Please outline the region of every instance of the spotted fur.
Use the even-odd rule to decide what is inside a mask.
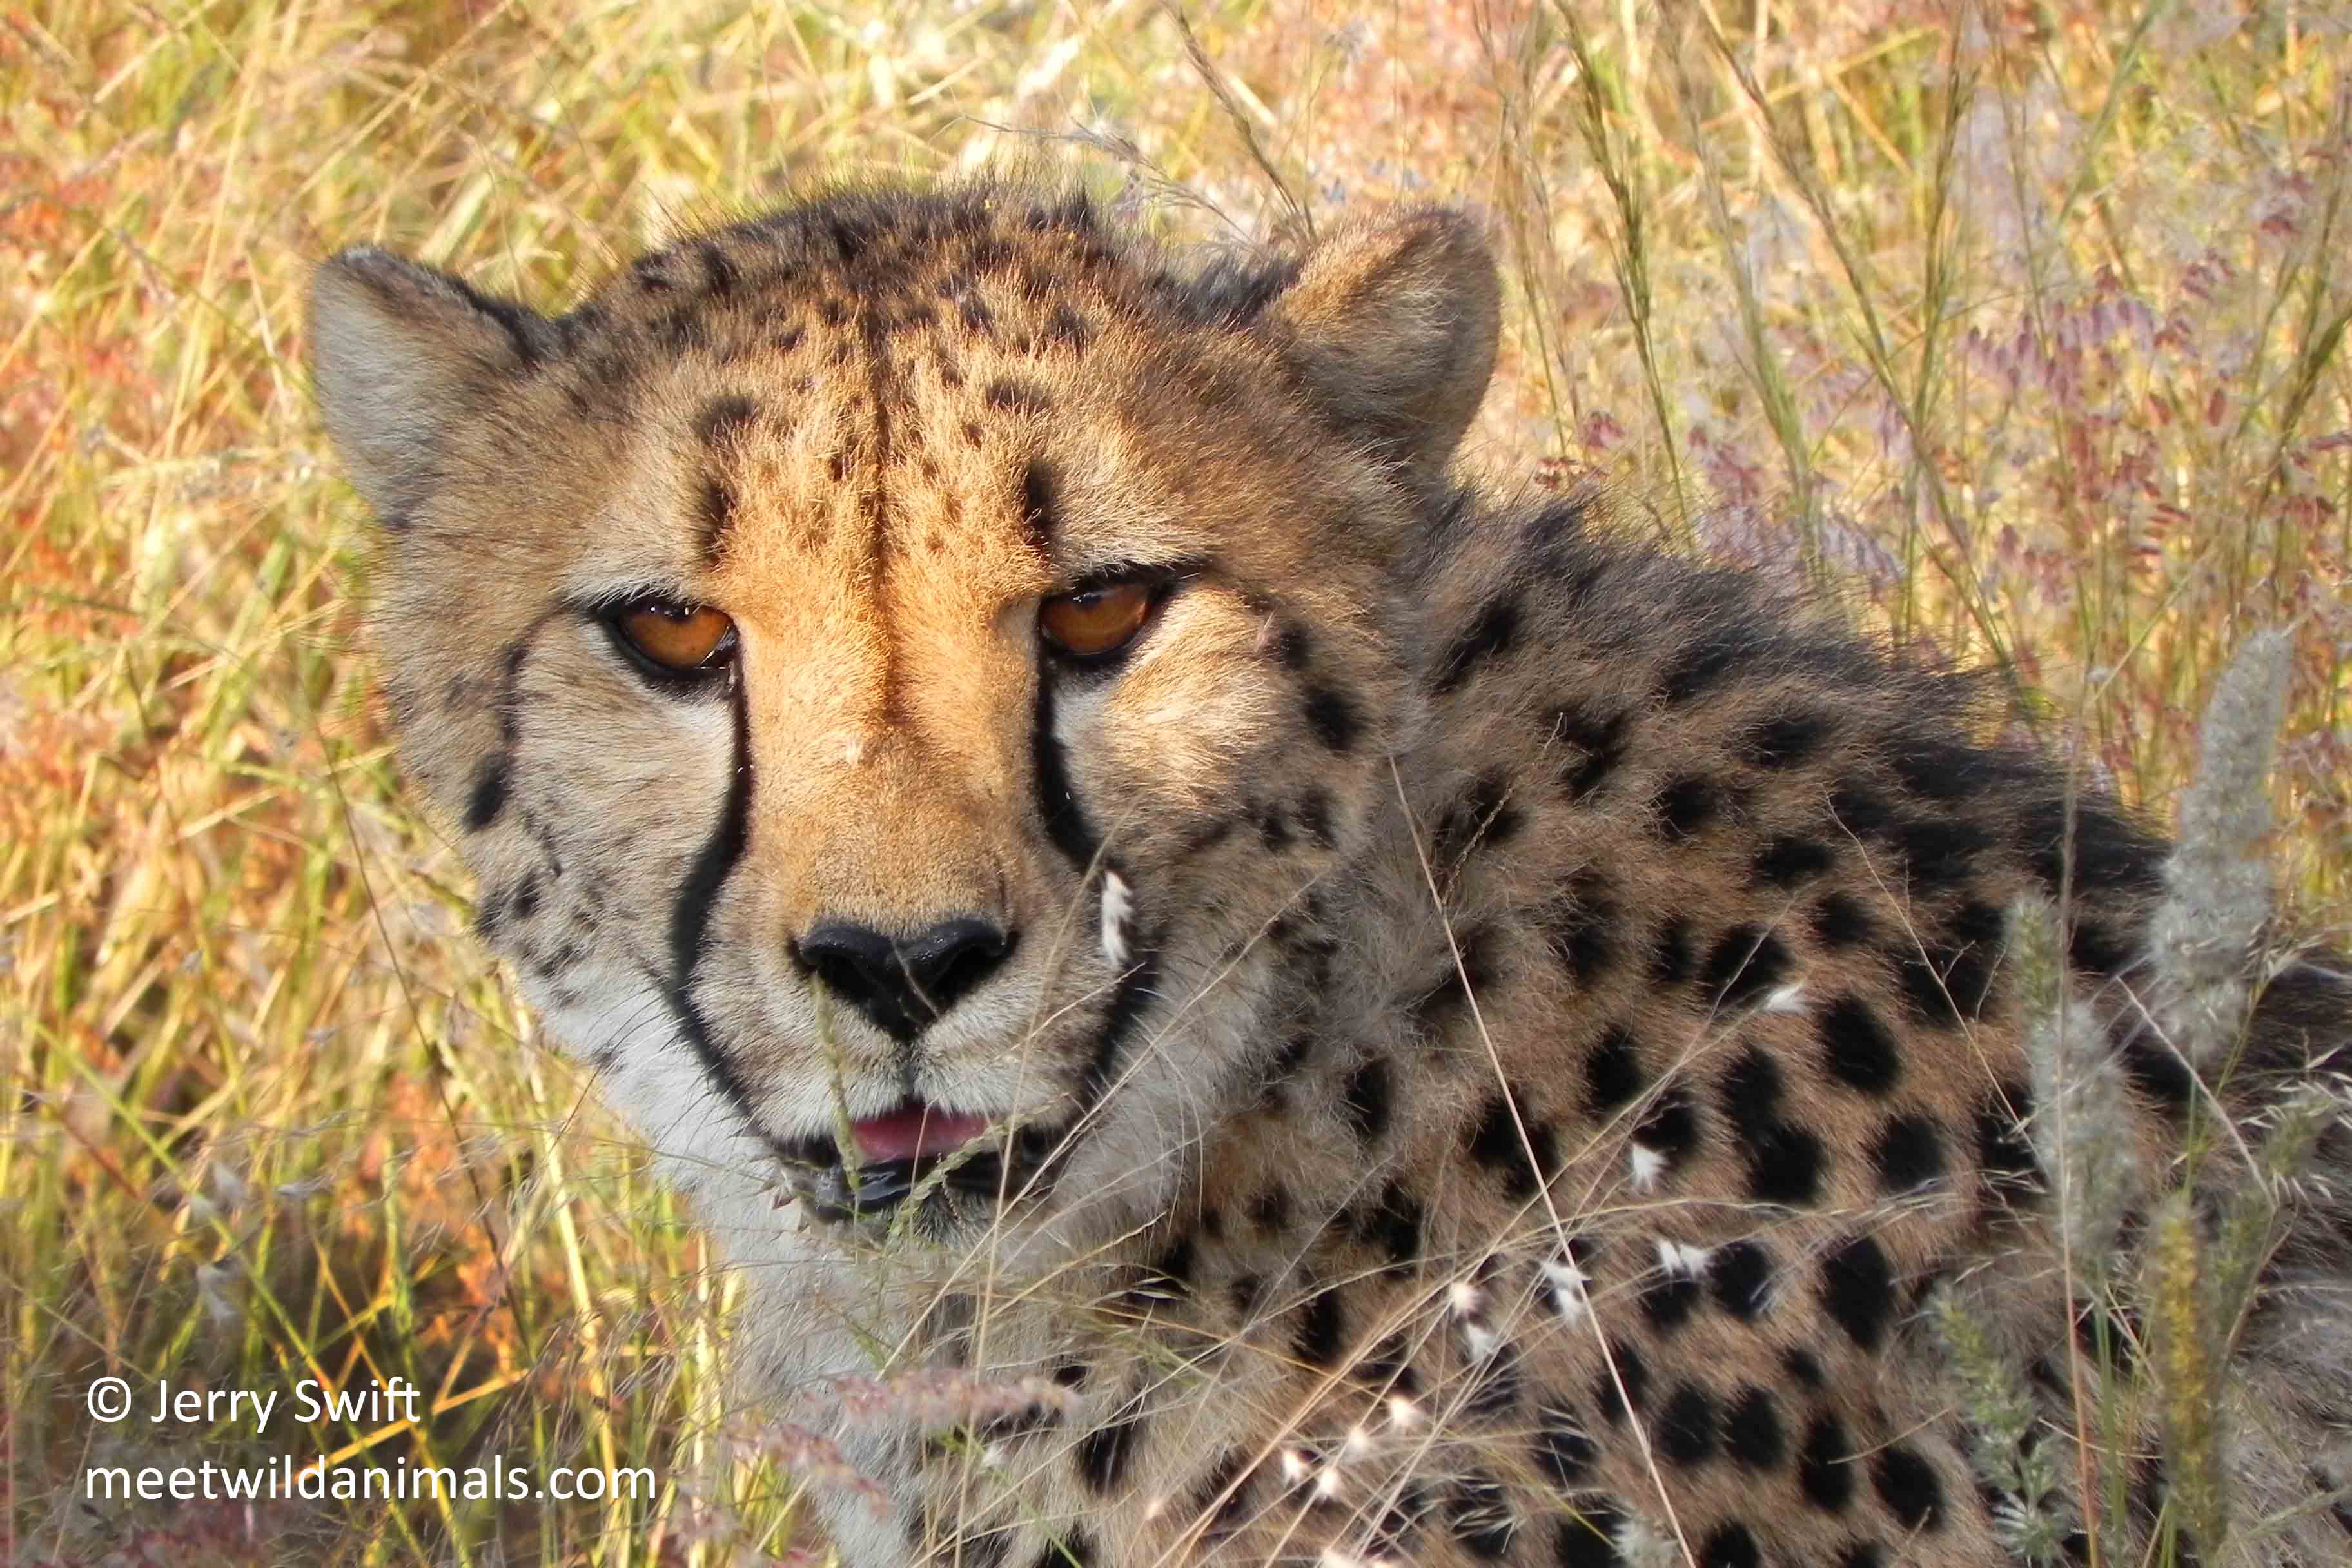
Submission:
[[[740,1357],[765,1397],[819,1400],[828,1376],[947,1371],[1053,1391],[1024,1415],[953,1430],[844,1415],[843,1443],[892,1500],[840,1500],[832,1518],[850,1563],[1924,1564],[2011,1562],[1922,1311],[1937,1289],[1966,1290],[2024,1358],[2067,1358],[2070,1314],[2036,1163],[2007,910],[2028,897],[2064,907],[2077,987],[2118,1032],[2151,1169],[2167,1169],[2200,1083],[2128,1020],[2162,843],[2033,752],[1995,742],[1992,696],[1971,678],[1890,656],[1744,576],[1664,555],[1612,525],[1604,497],[1497,498],[1448,476],[1495,353],[1497,282],[1473,225],[1428,206],[1370,214],[1296,254],[1196,264],[1114,227],[1079,198],[991,184],[832,194],[652,253],[553,318],[373,249],[331,261],[314,289],[312,345],[327,423],[385,533],[373,630],[413,779],[451,818],[481,883],[480,930],[705,1208],[761,1294]],[[2352,1373],[2287,1346],[2346,1292],[2340,1237],[2315,1220],[2282,1247],[2282,1302],[2245,1334],[2242,1376],[2276,1421],[2239,1459],[2257,1490],[2340,1482]],[[920,932],[968,919],[993,932],[985,973],[929,1016],[859,1011],[824,929],[877,931],[900,963]],[[2343,976],[2307,963],[2272,984],[2232,1103],[2252,1107],[2324,1069],[2347,1037]],[[993,1119],[975,1164],[888,1194],[838,1168],[837,1129],[911,1101]],[[1057,662],[1035,631],[1041,598],[1139,568],[1164,588],[1143,635],[1110,664]],[[739,639],[708,679],[646,668],[614,639],[610,611],[646,595],[725,610]],[[2320,1510],[2284,1527],[2278,1561],[2340,1561],[2342,1527]]]

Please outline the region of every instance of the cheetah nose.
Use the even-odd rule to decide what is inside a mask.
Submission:
[[[981,917],[961,916],[941,921],[903,942],[863,925],[835,921],[821,921],[791,945],[793,957],[839,998],[856,1006],[865,1016],[903,1045],[971,992],[1000,966],[1013,946],[1013,935]]]

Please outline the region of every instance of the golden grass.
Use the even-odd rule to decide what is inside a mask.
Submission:
[[[796,1514],[782,1474],[712,1430],[726,1286],[707,1248],[460,932],[467,892],[448,849],[405,805],[350,628],[363,584],[355,509],[312,426],[298,310],[308,266],[341,244],[376,238],[546,304],[672,224],[760,203],[816,177],[1076,155],[1095,184],[1180,234],[1300,227],[1352,201],[1428,195],[1484,204],[1510,268],[1507,354],[1475,446],[1484,467],[1549,484],[1597,470],[1646,500],[1663,532],[1837,586],[1894,636],[2004,666],[2126,790],[2160,809],[2189,771],[2192,720],[2228,649],[2252,627],[2292,626],[2295,668],[2280,783],[2295,888],[2319,911],[2351,891],[2352,376],[2341,343],[2352,300],[2352,45],[2343,7],[2063,3],[1440,4],[1362,9],[1286,0],[1195,10],[1186,31],[1150,4],[720,6],[36,0],[0,17],[0,1300],[6,1310],[0,1556],[12,1563],[758,1563],[794,1552]],[[347,1449],[432,1461],[651,1466],[659,1494],[621,1503],[85,1506],[82,1468]],[[93,1426],[81,1393],[100,1373],[229,1388],[406,1376],[432,1392],[421,1422],[272,1435]]]

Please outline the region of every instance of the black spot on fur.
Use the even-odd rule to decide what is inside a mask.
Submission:
[[[1577,1500],[1572,1515],[1559,1521],[1554,1536],[1554,1558],[1558,1568],[1621,1568],[1625,1561],[1615,1544],[1615,1531],[1624,1518],[1621,1511],[1607,1504],[1588,1500]]]
[[[1604,719],[1580,706],[1563,706],[1549,716],[1549,732],[1563,749],[1557,772],[1563,791],[1570,800],[1584,800],[1602,787],[1623,758],[1630,710],[1620,710]]]
[[[469,831],[480,832],[489,826],[502,813],[509,795],[510,758],[502,752],[490,758],[478,772],[469,797],[465,821]]]
[[[1653,1428],[1653,1442],[1669,1461],[1687,1468],[1714,1458],[1718,1446],[1720,1415],[1716,1400],[1707,1391],[1693,1384],[1680,1384],[1668,1400]]]
[[[1744,639],[1730,628],[1713,627],[1701,630],[1662,672],[1658,692],[1668,705],[1681,705],[1705,696],[1721,681],[1746,649]]]
[[[1345,1343],[1345,1316],[1340,1287],[1334,1285],[1319,1289],[1307,1299],[1301,1309],[1293,1345],[1299,1359],[1307,1364],[1328,1367],[1336,1362]]]
[[[2040,1188],[2040,1173],[2031,1140],[2022,1123],[2032,1111],[2031,1092],[2021,1083],[2012,1081],[1988,1094],[1979,1102],[1975,1120],[1978,1142],[1978,1157],[1989,1181],[1998,1189],[2013,1194]]]
[[[1798,1479],[1804,1496],[1815,1508],[1832,1513],[1842,1511],[1850,1504],[1854,1488],[1853,1458],[1844,1427],[1834,1415],[1822,1414],[1812,1420],[1799,1457]]]
[[[1249,1516],[1251,1485],[1244,1478],[1248,1456],[1241,1449],[1226,1449],[1189,1491],[1191,1519],[1203,1521],[1203,1542],[1215,1542],[1229,1538]]]
[[[1751,1385],[1744,1388],[1727,1414],[1724,1424],[1724,1447],[1733,1460],[1755,1469],[1769,1469],[1780,1466],[1786,1455],[1786,1440],[1776,1401],[1767,1390]]]
[[[1817,1026],[1828,1071],[1837,1080],[1856,1090],[1881,1096],[1892,1089],[1901,1075],[1901,1056],[1896,1041],[1867,1004],[1850,993],[1838,997],[1822,1016]]]
[[[1859,902],[1846,894],[1835,891],[1825,894],[1814,910],[1812,927],[1817,939],[1824,948],[1835,951],[1847,949],[1868,942],[1875,932],[1866,911]]]
[[[1732,1009],[1744,1006],[1779,984],[1790,967],[1790,955],[1777,935],[1746,924],[1732,927],[1716,942],[1701,974],[1700,990],[1715,1008]]]
[[[1888,1330],[1896,1304],[1893,1268],[1884,1250],[1874,1237],[1864,1236],[1851,1239],[1831,1251],[1822,1264],[1822,1295],[1824,1307],[1858,1347],[1865,1351],[1876,1351]]]
[[[1744,1524],[1734,1520],[1719,1525],[1707,1535],[1698,1550],[1698,1568],[1759,1568],[1760,1557],[1752,1535]]]
[[[1309,728],[1324,748],[1342,754],[1351,749],[1360,727],[1353,704],[1339,691],[1327,686],[1311,686],[1303,694],[1303,714]]]
[[[1359,1224],[1359,1235],[1367,1242],[1378,1247],[1386,1259],[1385,1272],[1409,1273],[1422,1253],[1424,1212],[1423,1205],[1400,1184],[1392,1180],[1385,1185],[1378,1203]]]
[[[2196,1078],[2183,1058],[2168,1043],[2147,1027],[2134,1028],[2122,1042],[2119,1054],[2126,1074],[2139,1091],[2160,1109],[2176,1115],[2185,1113],[2196,1093]]]
[[[1392,1075],[1386,1058],[1376,1055],[1365,1060],[1349,1075],[1342,1087],[1341,1106],[1349,1124],[1359,1138],[1368,1143],[1377,1141],[1385,1131],[1391,1121],[1393,1090]]]
[[[1752,866],[1754,875],[1759,882],[1789,889],[1829,870],[1834,863],[1834,854],[1828,846],[1818,841],[1796,836],[1779,835],[1755,855]]]
[[[1333,803],[1328,794],[1321,789],[1308,789],[1294,805],[1294,814],[1301,829],[1317,847],[1328,851],[1338,847],[1338,837],[1333,814]]]
[[[1748,1141],[1760,1137],[1779,1121],[1784,1084],[1777,1062],[1761,1048],[1748,1044],[1725,1070],[1718,1085],[1717,1096],[1724,1118]]]
[[[1022,415],[1042,415],[1051,412],[1055,404],[1050,393],[1037,384],[1009,377],[1000,377],[991,381],[984,389],[984,400],[992,407]]]
[[[1908,1013],[1916,1020],[1938,1027],[1957,1027],[1965,1020],[1979,1018],[1990,998],[1999,950],[1982,944],[1957,948],[1939,942],[1922,949],[1915,944],[1897,956],[1897,974]]]
[[[1019,501],[1020,519],[1024,533],[1033,548],[1044,553],[1058,531],[1058,472],[1044,458],[1033,458],[1024,466]]]
[[[1193,1280],[1195,1264],[1195,1244],[1190,1234],[1176,1237],[1150,1267],[1150,1287],[1163,1298],[1188,1296]]]
[[[1661,1091],[1636,1127],[1635,1141],[1663,1154],[1670,1166],[1687,1157],[1696,1148],[1698,1137],[1698,1110],[1696,1098],[1686,1086],[1676,1084]]]
[[[1933,1466],[1911,1448],[1896,1443],[1881,1449],[1873,1467],[1873,1480],[1882,1502],[1907,1531],[1932,1531],[1941,1529],[1946,1515],[1941,1482]]]
[[[1640,1063],[1638,1043],[1622,1022],[1611,1024],[1588,1052],[1584,1064],[1588,1105],[1596,1116],[1602,1116],[1633,1099],[1643,1088],[1646,1079]]]
[[[1748,764],[1760,768],[1778,769],[1799,765],[1811,757],[1833,731],[1832,721],[1822,715],[1801,711],[1776,715],[1756,723],[1740,742],[1740,755]]]
[[[527,921],[534,918],[538,910],[541,895],[539,879],[535,874],[526,874],[516,887],[509,901],[509,908],[513,919]]]
[[[1987,754],[1976,747],[1935,733],[1895,734],[1885,747],[1887,760],[1907,792],[1945,805],[1963,800],[1994,782]]]
[[[733,524],[736,499],[732,488],[724,480],[715,476],[704,478],[697,498],[697,516],[699,528],[699,546],[705,563],[715,563],[723,554],[727,540]]]
[[[1790,1349],[1783,1353],[1783,1364],[1790,1379],[1806,1388],[1818,1391],[1826,1385],[1826,1377],[1819,1361],[1810,1351],[1801,1347]]]
[[[1465,1148],[1472,1160],[1502,1174],[1505,1194],[1515,1201],[1528,1198],[1549,1177],[1558,1165],[1556,1135],[1552,1128],[1516,1109],[1526,1102],[1516,1091],[1508,1090],[1491,1096],[1465,1137]]]
[[[1694,961],[1691,921],[1685,916],[1672,916],[1661,924],[1653,939],[1649,972],[1650,980],[1654,986],[1664,988],[1679,984],[1689,977]]]
[[[1723,1310],[1744,1321],[1753,1321],[1768,1306],[1773,1270],[1769,1253],[1759,1242],[1742,1239],[1717,1247],[1710,1258],[1708,1275],[1715,1298]]]
[[[2137,1362],[2137,1348],[2140,1342],[2140,1326],[2137,1314],[2126,1310],[2111,1313],[2095,1303],[2084,1303],[2074,1319],[2075,1338],[2084,1355],[2095,1364],[2113,1370],[2117,1375],[2129,1375]]]
[[[1100,1560],[1096,1539],[1084,1529],[1073,1527],[1047,1544],[1032,1568],[1095,1568]]]
[[[1500,771],[1492,771],[1478,778],[1448,810],[1432,835],[1432,859],[1441,869],[1451,867],[1473,852],[1496,848],[1510,842],[1524,824],[1523,814],[1508,801],[1509,781]]]
[[[1286,1231],[1291,1222],[1293,1208],[1291,1194],[1286,1187],[1278,1183],[1269,1184],[1249,1202],[1248,1212],[1252,1223],[1264,1234],[1277,1235]]]
[[[1508,1492],[1500,1481],[1486,1472],[1473,1472],[1455,1481],[1447,1492],[1442,1510],[1446,1529],[1472,1557],[1486,1561],[1501,1561],[1507,1553],[1519,1523],[1511,1509]]]
[[[1076,1447],[1077,1470],[1086,1486],[1097,1496],[1108,1496],[1122,1488],[1140,1434],[1143,1398],[1139,1394],[1127,1401],[1103,1426],[1082,1434]]]
[[[1461,931],[1456,934],[1457,961],[1414,995],[1407,1008],[1415,1027],[1424,1033],[1435,1031],[1453,1015],[1466,1008],[1470,996],[1484,992],[1493,980],[1493,951],[1496,939],[1494,928],[1481,924]]]
[[[1608,1346],[1608,1360],[1614,1366],[1616,1376],[1612,1379],[1609,1366],[1605,1365],[1595,1374],[1594,1401],[1612,1426],[1622,1424],[1629,1402],[1633,1411],[1638,1415],[1645,1406],[1649,1373],[1645,1362],[1632,1345],[1612,1340]],[[1622,1382],[1623,1393],[1621,1398],[1618,1385]]]
[[[1817,1200],[1825,1156],[1821,1141],[1810,1131],[1782,1122],[1769,1127],[1748,1150],[1748,1191],[1755,1200],[1791,1206],[1809,1205]]]
[[[1841,1553],[1837,1561],[1836,1568],[1885,1568],[1884,1550],[1878,1543],[1870,1542],[1857,1542],[1847,1546]]]
[[[1682,775],[1669,781],[1660,789],[1654,805],[1660,830],[1670,839],[1685,840],[1693,837],[1717,815],[1721,802],[1717,789],[1709,780],[1695,775]]]
[[[2066,940],[2069,961],[2076,970],[2096,975],[2113,975],[2128,967],[2137,954],[2131,942],[2094,921],[2083,919],[2078,912]]]
[[[1084,353],[1092,335],[1087,324],[1068,305],[1055,307],[1044,331],[1048,343],[1066,347],[1076,353]]]
[[[701,440],[714,447],[730,447],[747,431],[757,416],[757,405],[748,396],[730,395],[716,397],[705,404],[695,418],[693,428]]]
[[[1979,856],[1992,846],[1990,837],[1977,825],[1953,818],[1923,816],[1899,820],[1891,830],[1890,840],[1903,856],[1914,893],[1930,892],[1959,885],[1973,875]]]
[[[1945,1170],[1945,1158],[1937,1125],[1932,1118],[1922,1114],[1894,1117],[1885,1123],[1871,1147],[1870,1157],[1878,1173],[1881,1190],[1891,1195],[1899,1195],[1941,1179]]]
[[[1654,1328],[1663,1333],[1682,1326],[1697,1306],[1705,1290],[1703,1281],[1697,1274],[1662,1267],[1648,1273],[1640,1289],[1639,1298],[1645,1316]]]
[[[1547,1402],[1538,1405],[1537,1429],[1533,1442],[1535,1462],[1557,1487],[1566,1488],[1577,1484],[1590,1471],[1599,1450],[1569,1407],[1556,1402]]]
[[[1862,781],[1849,778],[1833,786],[1828,797],[1831,813],[1835,824],[1854,837],[1868,838],[1883,836],[1895,822],[1895,812],[1884,798]]]
[[[1506,598],[1495,601],[1483,609],[1469,627],[1449,647],[1436,667],[1432,687],[1436,694],[1445,695],[1458,689],[1473,676],[1480,665],[1504,658],[1511,651],[1518,631],[1522,610],[1517,599]]]
[[[1616,931],[1622,914],[1611,884],[1597,872],[1586,869],[1570,878],[1563,895],[1542,907],[1536,915],[1552,953],[1578,985],[1591,987],[1613,965],[1619,953]]]

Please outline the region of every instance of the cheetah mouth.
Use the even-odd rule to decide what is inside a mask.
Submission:
[[[779,1146],[792,1185],[807,1213],[828,1224],[854,1225],[886,1220],[917,1194],[958,1206],[977,1203],[992,1205],[1037,1195],[1050,1155],[1059,1141],[1052,1133],[1023,1126],[1002,1146],[982,1146],[982,1137],[993,1123],[986,1117],[909,1100],[880,1115],[852,1121],[847,1129],[856,1157],[846,1159],[837,1136],[823,1133]]]

